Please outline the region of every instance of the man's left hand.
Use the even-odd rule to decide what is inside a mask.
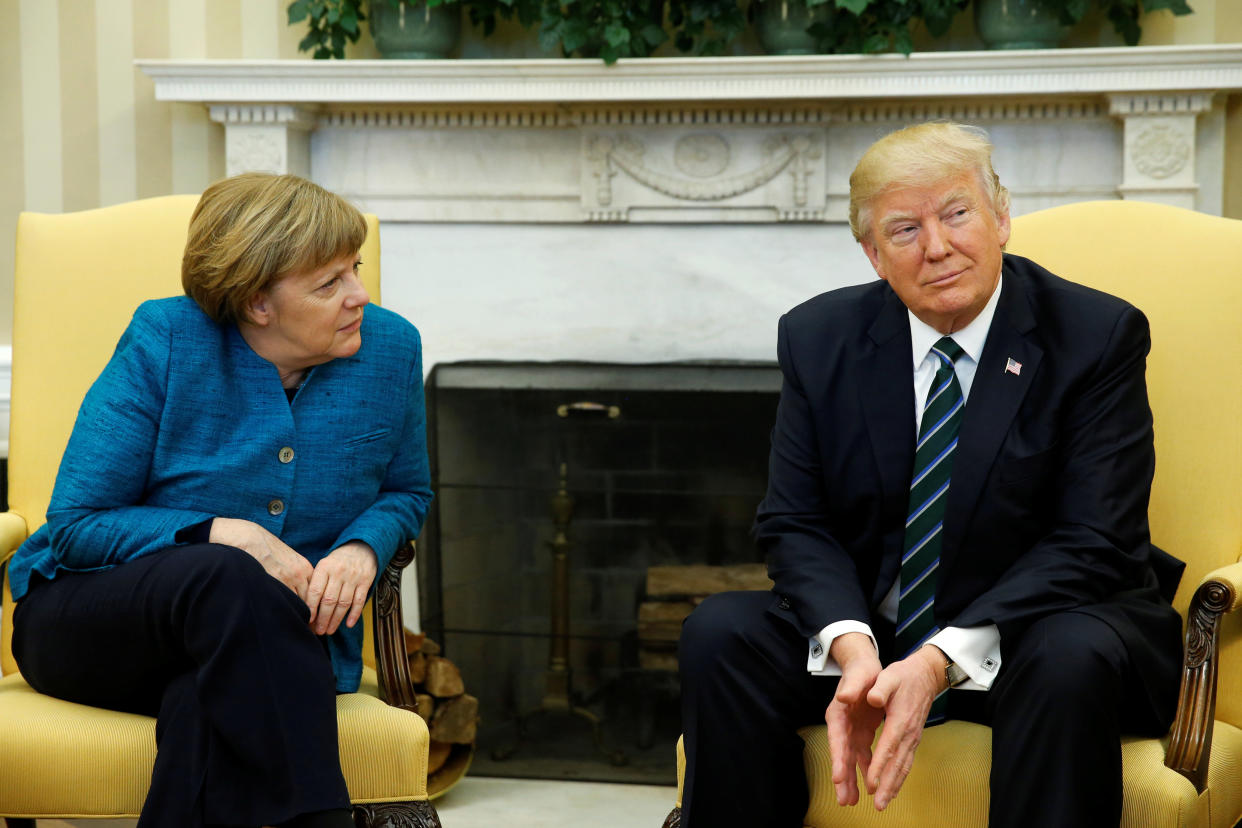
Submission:
[[[335,549],[315,566],[307,592],[307,602],[311,609],[310,625],[317,635],[334,634],[343,619],[347,627],[352,628],[360,618],[366,603],[368,593],[375,579],[378,567],[376,554],[368,544],[360,541],[350,541]]]
[[[916,749],[919,744],[929,710],[935,698],[947,685],[944,668],[946,659],[939,649],[929,645],[921,648],[904,659],[893,663],[881,671],[867,697],[869,705],[885,711],[884,725],[875,746],[865,780],[868,792],[873,794],[876,810],[884,810],[897,794],[912,766]]]

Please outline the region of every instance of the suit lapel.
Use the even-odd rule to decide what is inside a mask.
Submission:
[[[911,343],[906,308],[890,289],[885,303],[867,333],[872,347],[859,358],[859,387],[864,418],[886,498],[895,494],[908,492],[913,459],[914,436],[914,411]]]
[[[998,304],[973,381],[959,435],[945,520],[942,567],[952,563],[977,504],[986,480],[1041,361],[1043,351],[1028,335],[1036,326],[1025,281],[1014,271],[1007,257],[1003,268],[1004,280]],[[1007,368],[1010,360],[1021,366],[1017,374]]]

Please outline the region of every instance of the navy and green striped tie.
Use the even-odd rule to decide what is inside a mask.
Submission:
[[[965,352],[947,335],[933,345],[932,352],[939,362],[923,411],[916,449],[902,556],[895,653],[902,658],[918,649],[939,630],[934,621],[933,608],[943,531],[943,521],[960,425],[964,411],[964,398],[953,364]],[[943,721],[947,698],[943,692],[934,702],[927,720],[929,725]]]

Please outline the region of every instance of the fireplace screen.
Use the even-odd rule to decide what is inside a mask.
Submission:
[[[674,745],[680,730],[675,642],[682,617],[706,594],[728,588],[767,588],[767,578],[748,531],[766,483],[768,441],[781,380],[774,364],[473,363],[438,364],[427,381],[429,447],[436,500],[423,536],[419,561],[423,629],[460,669],[468,692],[478,698],[480,719],[472,774],[674,783]]]

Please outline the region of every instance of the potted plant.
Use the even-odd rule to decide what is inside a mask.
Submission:
[[[761,42],[770,53],[795,54],[818,53],[873,53],[894,50],[908,55],[913,49],[912,25],[923,23],[934,37],[945,34],[954,16],[966,6],[968,0],[752,0],[749,13]],[[802,27],[801,33],[784,31],[790,25]],[[773,30],[777,30],[780,42],[772,43]]]
[[[307,22],[309,30],[299,45],[299,50],[312,53],[315,58],[343,58],[346,43],[357,41],[368,12],[375,44],[384,57],[446,57],[453,43],[441,46],[435,54],[420,46],[418,55],[408,48],[390,48],[389,23],[395,20],[411,32],[421,26],[448,28],[447,17],[457,21],[463,7],[486,38],[494,31],[497,19],[515,19],[527,28],[539,25],[539,42],[546,51],[558,51],[565,56],[598,57],[610,64],[623,57],[645,57],[670,39],[679,51],[696,54],[721,54],[736,35],[742,31],[746,21],[736,0],[417,0],[368,0],[342,0],[294,0],[288,7],[288,24]]]
[[[748,15],[761,45],[767,54],[797,55],[817,53],[819,38],[810,30],[814,26],[818,32],[828,23],[835,9],[835,4],[830,0],[752,0],[748,10]]]
[[[987,46],[994,49],[1031,48],[1053,48],[1058,45],[1070,27],[1078,23],[1093,5],[1098,7],[1127,45],[1137,45],[1141,36],[1140,18],[1145,14],[1165,8],[1178,16],[1193,12],[1186,0],[975,0],[975,19],[977,32]]]
[[[541,0],[370,0],[370,27],[378,50],[385,58],[445,58],[459,40],[461,8],[466,7],[472,22],[482,27],[486,36],[494,30],[497,17],[508,19],[517,18],[526,26],[537,20]],[[299,51],[310,52],[315,59],[344,58],[345,43],[357,42],[361,33],[361,23],[367,20],[367,0],[293,0],[288,7],[288,23],[292,25],[306,21],[309,31],[299,44]]]

